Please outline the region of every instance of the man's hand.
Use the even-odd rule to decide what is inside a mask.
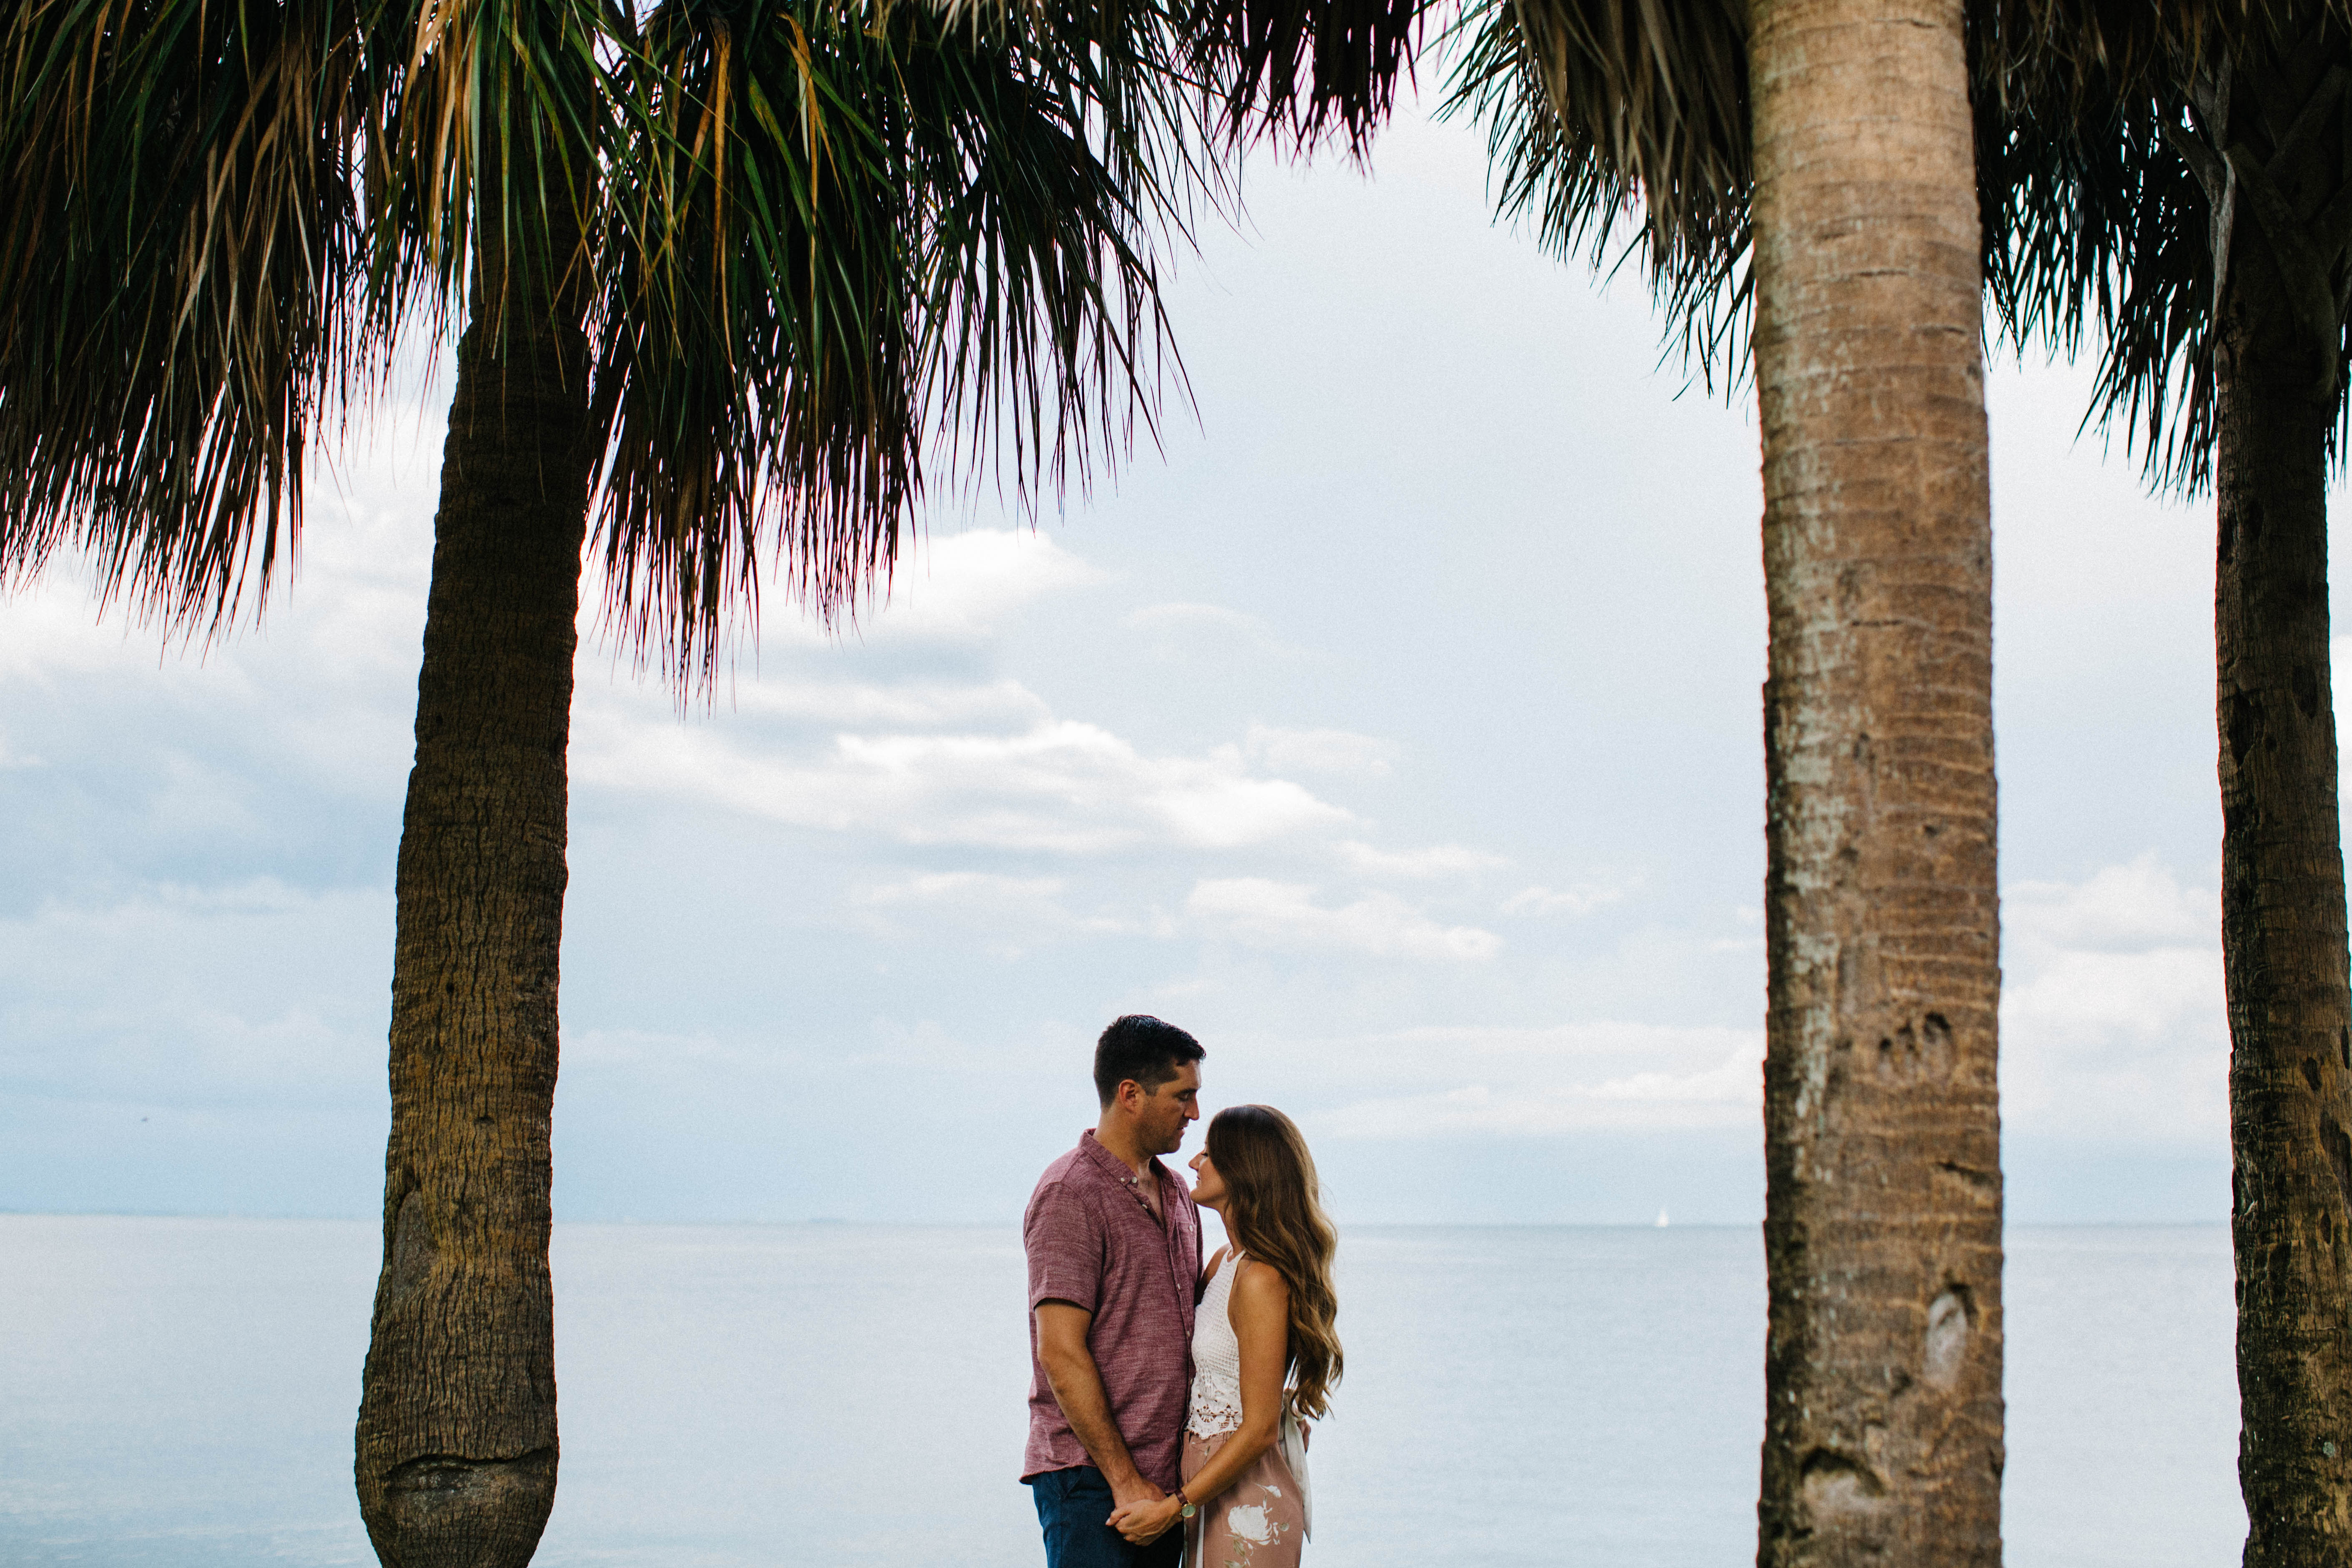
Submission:
[[[1148,1544],[1178,1522],[1181,1506],[1171,1497],[1155,1495],[1151,1500],[1125,1503],[1117,1509],[1107,1522],[1120,1532],[1130,1543],[1139,1546]],[[1158,1488],[1150,1488],[1153,1493],[1158,1494]]]

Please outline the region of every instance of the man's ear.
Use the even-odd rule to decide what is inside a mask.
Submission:
[[[1115,1090],[1113,1104],[1131,1114],[1138,1110],[1146,1094],[1139,1083],[1131,1079],[1121,1080]]]

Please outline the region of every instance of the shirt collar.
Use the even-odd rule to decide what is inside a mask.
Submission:
[[[1120,1160],[1101,1145],[1093,1128],[1087,1128],[1082,1131],[1080,1148],[1086,1151],[1102,1171],[1122,1185],[1134,1185],[1137,1182],[1136,1173]],[[1147,1168],[1164,1188],[1170,1173],[1156,1156],[1149,1159]]]

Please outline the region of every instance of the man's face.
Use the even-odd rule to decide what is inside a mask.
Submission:
[[[1200,1079],[1197,1064],[1181,1064],[1175,1077],[1147,1093],[1139,1092],[1136,1117],[1139,1143],[1145,1153],[1155,1155],[1174,1153],[1181,1146],[1188,1125],[1199,1118],[1198,1096]]]

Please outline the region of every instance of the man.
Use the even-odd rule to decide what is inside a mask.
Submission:
[[[1132,1546],[1107,1521],[1129,1502],[1157,1500],[1176,1491],[1192,1373],[1190,1351],[1201,1249],[1198,1215],[1186,1186],[1155,1157],[1175,1152],[1198,1115],[1199,1063],[1206,1054],[1191,1035],[1152,1016],[1129,1015],[1111,1023],[1097,1043],[1094,1075],[1101,1108],[1098,1123],[1042,1175],[1024,1216],[1033,1355],[1030,1424],[1022,1479],[1031,1487],[1045,1537],[1048,1568],[1176,1568],[1182,1531],[1171,1529],[1145,1546]]]

